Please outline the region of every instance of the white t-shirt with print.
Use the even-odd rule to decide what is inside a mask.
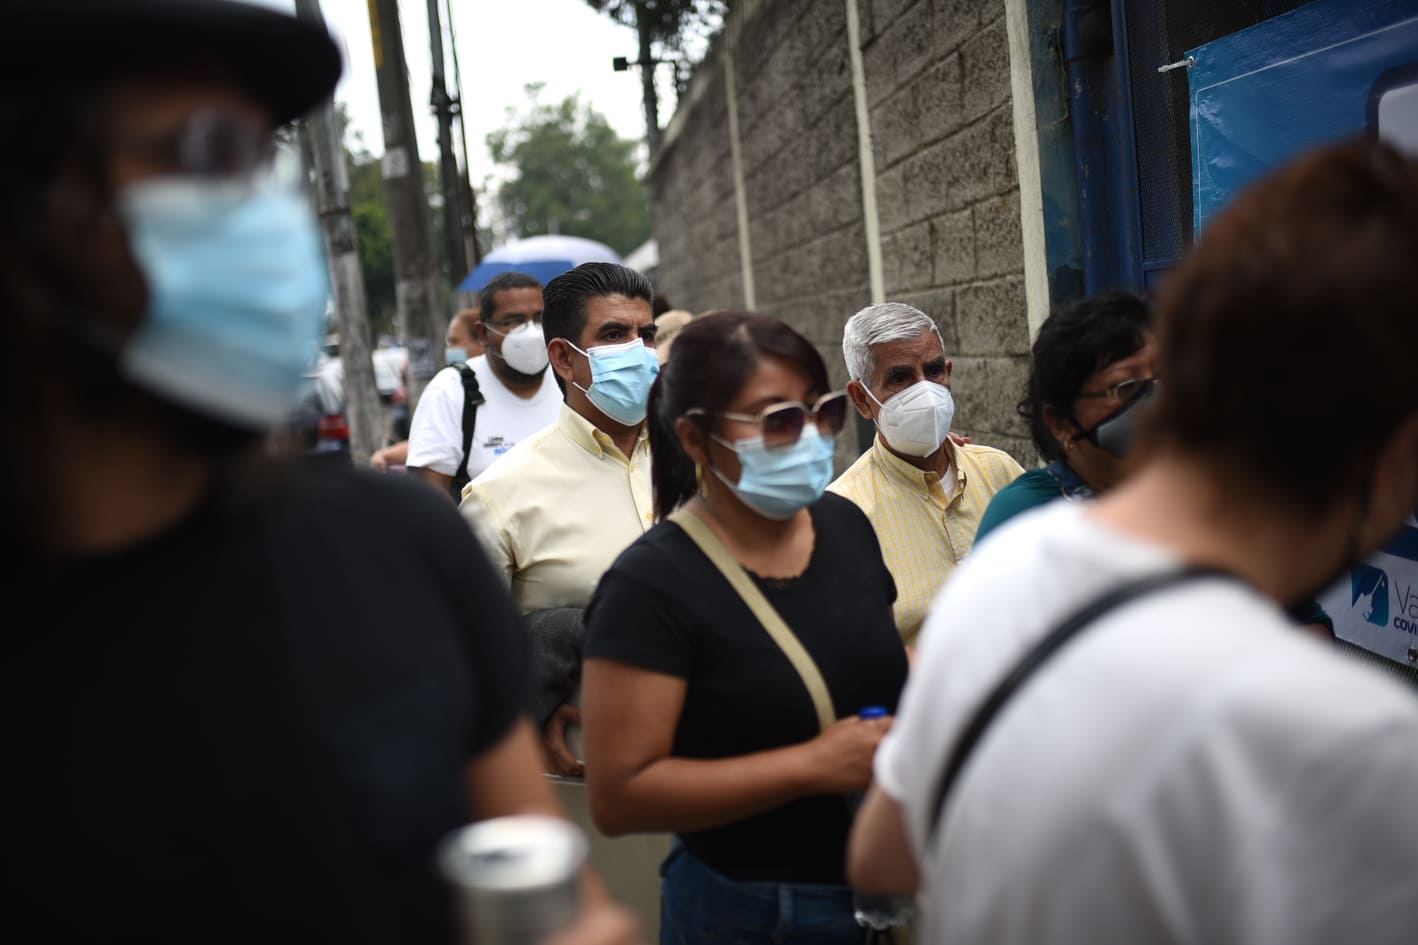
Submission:
[[[487,361],[487,355],[478,355],[467,362],[473,369],[485,402],[477,410],[467,472],[474,478],[502,454],[526,437],[556,422],[562,397],[548,367],[533,398],[524,399],[511,392],[496,376]],[[456,369],[444,368],[432,378],[420,397],[411,422],[407,466],[427,468],[447,476],[454,476],[462,459],[464,393],[461,374]]]
[[[875,759],[876,783],[905,809],[910,840],[923,867],[924,941],[939,943],[1294,945],[1412,943],[1418,911],[1418,699],[1404,685],[1296,630],[1273,603],[1230,579],[1203,579],[1136,600],[1084,629],[1018,691],[980,741],[946,802],[941,836],[922,854],[933,791],[963,722],[1030,645],[1074,611],[1130,578],[1178,566],[1169,552],[1105,529],[1077,503],[1053,503],[1008,523],[977,548],[941,592],[931,609],[896,721]]]

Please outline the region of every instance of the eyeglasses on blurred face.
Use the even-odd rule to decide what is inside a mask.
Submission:
[[[501,333],[506,334],[519,329],[529,324],[541,325],[542,321],[542,312],[537,312],[532,314],[509,314],[490,321],[491,326]]]
[[[1102,399],[1111,404],[1126,403],[1143,391],[1147,385],[1153,382],[1154,377],[1142,377],[1124,380],[1102,389],[1091,391],[1082,391],[1076,396],[1080,399]]]
[[[148,158],[171,171],[201,177],[234,177],[254,173],[271,165],[276,153],[275,142],[269,130],[247,116],[234,111],[216,107],[199,109],[168,131],[157,135],[129,137],[118,141],[118,146]]]
[[[765,447],[770,449],[790,446],[797,442],[810,418],[821,436],[834,436],[841,432],[847,416],[848,398],[845,390],[824,394],[811,406],[796,401],[786,401],[770,405],[756,415],[725,411],[718,412],[712,415],[725,419],[758,425],[761,430]],[[710,412],[699,407],[686,411],[686,416],[711,416]]]

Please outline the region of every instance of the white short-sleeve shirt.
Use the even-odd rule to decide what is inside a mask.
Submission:
[[[924,941],[935,943],[1298,945],[1412,943],[1418,906],[1418,699],[1399,683],[1297,630],[1276,606],[1237,581],[1208,579],[1149,596],[1102,618],[1058,652],[1012,699],[982,738],[945,805],[940,837],[923,852],[934,788],[963,722],[1030,645],[1075,610],[1132,577],[1179,566],[1166,550],[1125,537],[1096,523],[1078,503],[1054,503],[1008,523],[961,566],[932,606],[897,718],[875,759],[877,783],[902,806],[923,879]]]
[[[408,361],[407,350],[401,347],[390,347],[388,348],[376,348],[371,354],[377,388],[381,395],[392,395],[404,387],[404,378]]]
[[[549,369],[543,375],[541,386],[532,398],[524,399],[509,391],[494,374],[484,354],[466,362],[473,368],[485,403],[478,408],[467,472],[474,478],[514,445],[534,433],[556,422],[562,398]],[[448,367],[435,375],[422,393],[411,421],[407,466],[427,468],[444,475],[454,476],[462,459],[462,417],[465,399],[460,372]]]

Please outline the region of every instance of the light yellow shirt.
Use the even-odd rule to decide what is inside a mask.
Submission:
[[[607,434],[563,404],[557,422],[514,446],[465,487],[460,510],[473,527],[495,566],[508,578],[513,596],[523,614],[556,607],[586,608],[598,582],[617,556],[654,523],[648,440],[644,428],[628,460]]]
[[[907,645],[913,644],[932,600],[956,565],[970,552],[981,518],[993,495],[1025,471],[1004,451],[977,445],[956,446],[948,441],[945,448],[953,450],[954,461],[945,485],[937,474],[921,470],[888,451],[878,435],[872,447],[827,488],[857,504],[873,523],[887,567],[895,580],[898,594],[894,609],[895,624]]]

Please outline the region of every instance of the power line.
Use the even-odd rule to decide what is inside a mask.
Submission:
[[[463,159],[463,177],[461,182],[465,192],[466,209],[469,215],[467,232],[470,240],[471,260],[474,267],[482,261],[482,251],[477,231],[477,210],[476,195],[471,186],[471,164],[467,142],[466,113],[462,106],[464,96],[452,4],[451,0],[445,0],[445,12],[447,24],[448,43],[450,48],[453,67],[453,81],[457,107],[456,111]]]

